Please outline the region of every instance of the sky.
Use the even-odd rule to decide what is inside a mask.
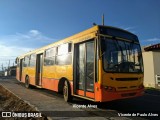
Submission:
[[[105,25],[112,26],[124,29],[129,31],[137,35],[139,39],[142,46],[153,44],[160,43],[160,0],[97,0],[37,0],[0,0],[0,63],[0,71],[3,63],[3,67],[11,66],[15,60],[16,56],[18,56],[22,54],[32,50],[46,45],[70,36],[77,33],[89,28],[93,26],[93,23],[101,24],[101,17],[103,13],[105,17]]]

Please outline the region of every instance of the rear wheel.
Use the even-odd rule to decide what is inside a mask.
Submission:
[[[64,83],[63,92],[64,99],[67,103],[68,102],[72,101],[72,98],[70,86],[68,81],[66,79]]]
[[[28,83],[30,83],[29,78],[29,76],[26,76],[25,81],[25,86],[26,88],[30,88],[30,84]]]

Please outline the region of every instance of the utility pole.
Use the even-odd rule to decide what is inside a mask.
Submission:
[[[9,59],[8,70],[10,66],[10,61]]]

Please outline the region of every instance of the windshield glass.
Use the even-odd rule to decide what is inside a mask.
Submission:
[[[101,44],[102,42],[102,51],[103,67],[106,72],[123,72],[136,73],[143,72],[142,56],[141,52],[140,45],[135,43],[123,41],[118,40],[114,39],[102,39]]]

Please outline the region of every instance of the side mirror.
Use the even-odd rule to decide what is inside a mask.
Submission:
[[[16,58],[15,62],[17,65],[18,61],[18,58]]]

